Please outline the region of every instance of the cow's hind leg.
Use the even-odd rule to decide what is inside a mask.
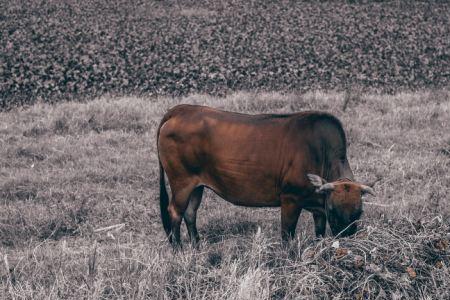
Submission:
[[[182,218],[188,205],[189,198],[191,194],[195,187],[195,184],[191,183],[185,185],[181,188],[172,188],[172,199],[169,205],[168,210],[170,216],[171,222],[171,233],[169,236],[169,240],[175,249],[181,247],[180,229]]]
[[[199,236],[196,225],[196,217],[197,211],[201,202],[202,197],[204,189],[202,185],[193,190],[189,198],[188,206],[184,214],[184,218],[189,235],[191,243],[194,247],[198,247]]]

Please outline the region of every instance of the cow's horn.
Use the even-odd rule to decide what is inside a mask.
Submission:
[[[370,187],[366,185],[361,185],[361,191],[363,195],[366,194],[370,194],[374,196],[376,196],[376,195],[373,189]]]
[[[334,187],[333,183],[327,183],[323,185],[319,188],[318,192],[329,192],[334,190],[335,189],[335,185]]]

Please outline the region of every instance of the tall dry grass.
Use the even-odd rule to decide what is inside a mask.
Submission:
[[[53,106],[38,104],[29,108],[0,113],[0,299],[101,299],[105,298],[138,299],[301,299],[321,298],[392,299],[448,299],[450,280],[449,220],[450,154],[450,92],[432,91],[391,95],[369,95],[354,91],[346,93],[318,92],[299,95],[271,93],[260,94],[238,93],[222,98],[197,95],[184,98],[100,98],[87,103],[64,103]],[[288,112],[312,109],[327,110],[337,115],[343,122],[348,135],[350,163],[359,181],[381,178],[375,187],[377,195],[365,204],[362,228],[355,237],[336,240],[329,237],[317,241],[313,236],[312,219],[306,212],[301,216],[296,240],[285,250],[280,244],[279,210],[244,208],[231,205],[211,193],[206,193],[199,214],[198,226],[202,239],[200,251],[185,247],[183,253],[173,254],[160,225],[157,189],[158,182],[155,137],[157,124],[166,110],[179,103],[197,103],[228,110],[252,113],[267,112]]]

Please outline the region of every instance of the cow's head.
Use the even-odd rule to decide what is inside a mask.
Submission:
[[[362,213],[362,196],[366,194],[375,195],[374,190],[370,187],[347,179],[343,179],[329,183],[319,176],[311,174],[307,174],[310,181],[316,188],[316,192],[325,196],[325,208],[329,224],[333,235],[348,236],[354,234],[357,229],[356,221],[359,219]]]

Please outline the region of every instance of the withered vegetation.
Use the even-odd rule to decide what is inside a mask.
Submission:
[[[0,294],[12,299],[97,299],[114,298],[131,299],[296,299],[303,298],[410,299],[449,298],[450,272],[450,210],[449,206],[450,168],[450,92],[441,90],[389,95],[364,94],[356,91],[347,93],[313,92],[304,94],[254,93],[235,93],[224,98],[200,95],[178,98],[100,98],[87,103],[37,104],[29,108],[0,113]],[[155,135],[158,122],[168,108],[182,102],[208,105],[228,110],[251,113],[267,112],[282,113],[311,109],[331,111],[342,120],[348,135],[350,162],[357,179],[363,182],[381,178],[375,186],[377,196],[366,200],[361,229],[354,237],[336,240],[330,237],[318,241],[313,237],[312,218],[305,212],[299,223],[297,239],[285,250],[280,243],[279,209],[236,208],[208,192],[199,211],[198,225],[202,239],[200,250],[185,248],[182,253],[174,254],[168,244],[160,222],[157,190],[158,174]]]

